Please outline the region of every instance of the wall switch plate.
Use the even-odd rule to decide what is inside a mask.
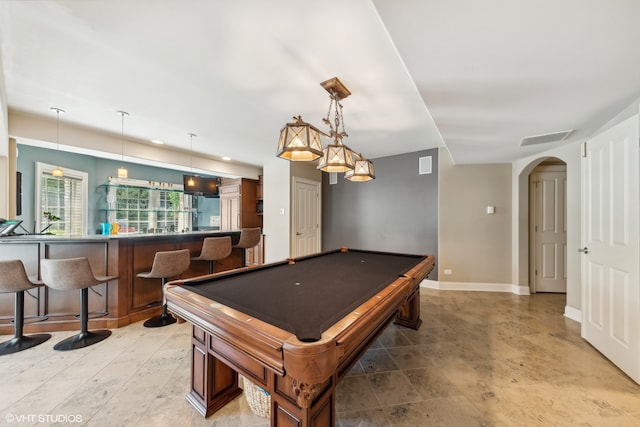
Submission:
[[[452,274],[452,270],[450,269],[444,269],[444,274],[446,275],[450,275]]]

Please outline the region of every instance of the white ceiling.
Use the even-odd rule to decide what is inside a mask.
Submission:
[[[116,110],[129,111],[124,127],[127,137],[143,140],[160,139],[170,146],[189,149],[189,133],[194,132],[193,150],[259,166],[275,153],[279,129],[296,114],[322,129],[330,98],[319,83],[337,75],[353,94],[343,101],[347,145],[371,158],[445,146],[456,163],[504,163],[547,150],[558,143],[519,147],[523,137],[574,129],[567,142],[584,140],[640,95],[640,23],[640,0],[331,0],[319,1],[289,0],[71,0],[67,1],[0,1],[0,52],[9,108],[54,118],[53,106],[67,110],[60,119],[120,135],[121,117]]]

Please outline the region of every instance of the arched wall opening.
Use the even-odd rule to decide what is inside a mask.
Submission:
[[[581,267],[579,255],[576,248],[580,247],[581,237],[581,167],[580,144],[572,144],[561,148],[550,151],[543,156],[534,156],[514,162],[512,171],[513,175],[512,242],[513,253],[512,264],[513,283],[523,287],[529,287],[530,283],[529,271],[530,255],[529,220],[529,176],[537,166],[549,159],[556,159],[566,164],[567,173],[566,207],[567,229],[567,286],[566,303],[564,315],[579,322],[581,321]]]

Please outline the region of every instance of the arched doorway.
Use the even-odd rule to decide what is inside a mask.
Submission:
[[[557,158],[547,158],[534,167],[529,176],[529,287],[531,293],[543,292],[566,293],[567,289],[566,259],[567,255],[567,217],[566,212],[567,166],[565,162]]]

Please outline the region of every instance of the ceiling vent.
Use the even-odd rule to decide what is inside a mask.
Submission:
[[[520,145],[523,146],[533,145],[546,143],[553,142],[557,142],[565,140],[574,130],[565,131],[559,132],[527,137],[523,138]]]

